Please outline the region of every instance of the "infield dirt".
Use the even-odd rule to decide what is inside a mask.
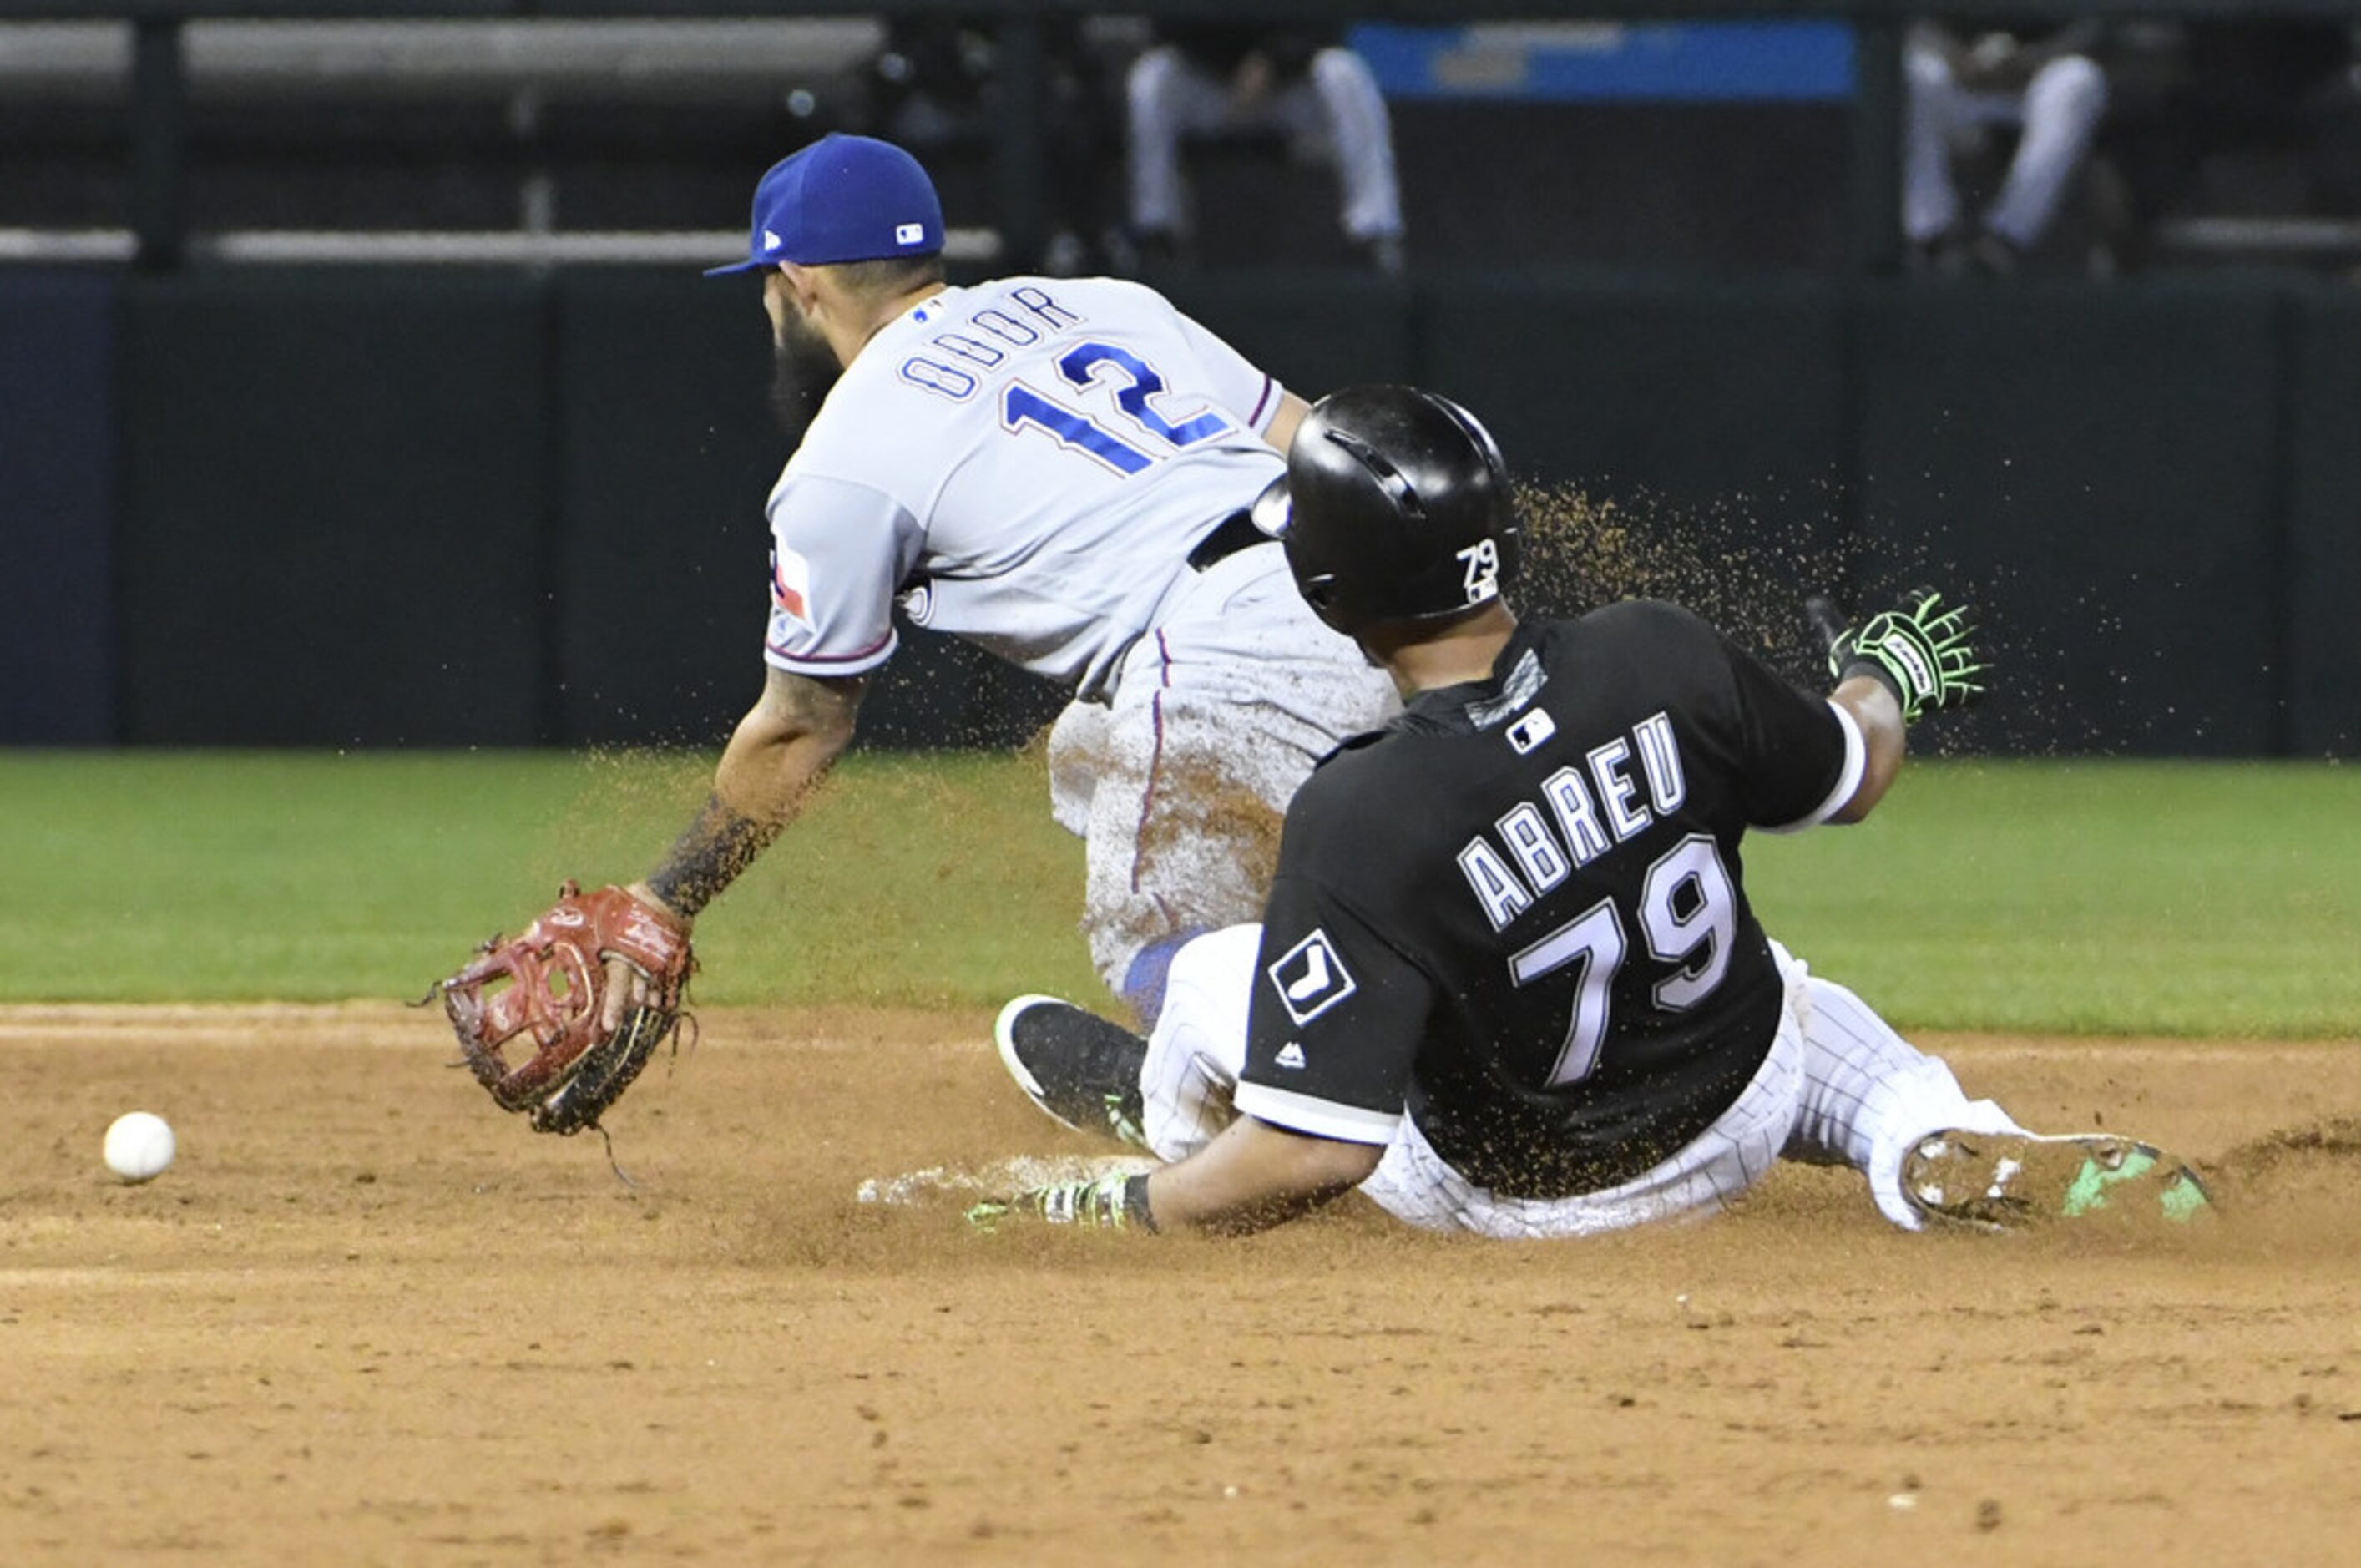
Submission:
[[[0,1014],[0,1563],[1947,1563],[2351,1562],[2361,1511],[2361,1047],[2326,1045],[1933,1039],[1968,1082],[2039,1126],[2133,1130],[2197,1156],[2223,1196],[2219,1222],[2186,1234],[1907,1237],[1885,1228],[1850,1174],[1787,1168],[1729,1216],[1587,1243],[1516,1245],[1411,1234],[1359,1205],[1249,1243],[966,1232],[953,1206],[898,1211],[852,1201],[865,1177],[1093,1147],[1045,1122],[1005,1083],[978,1015],[711,1012],[695,1055],[651,1071],[612,1116],[623,1187],[596,1138],[536,1138],[453,1070],[439,1015],[362,1006],[245,1009],[22,1008]],[[162,1113],[180,1134],[180,1162],[153,1185],[122,1187],[98,1161],[106,1123],[134,1107]]]

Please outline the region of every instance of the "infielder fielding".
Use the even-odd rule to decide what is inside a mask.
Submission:
[[[1511,1238],[1577,1235],[1720,1208],[1786,1157],[1861,1170],[1880,1212],[1907,1230],[1938,1219],[1995,1227],[2138,1205],[2184,1218],[2208,1201],[2182,1161],[2121,1136],[2037,1137],[1900,1037],[1851,992],[1815,975],[1763,933],[1748,904],[1740,857],[1746,830],[1788,831],[1864,817],[1897,775],[1908,721],[1981,694],[1965,615],[1927,592],[1850,631],[1826,609],[1835,687],[1826,698],[1794,688],[1706,623],[1670,604],[1630,600],[1571,620],[1518,620],[1500,596],[1518,570],[1520,534],[1499,452],[1477,420],[1444,399],[1406,388],[1340,391],[1310,410],[1272,498],[1295,582],[1317,614],[1385,666],[1409,704],[1400,718],[1327,758],[1292,802],[1264,920],[1194,942],[1174,965],[1167,1006],[1148,1040],[1048,997],[1021,997],[1002,1013],[998,1043],[1019,1086],[1059,1121],[1126,1133],[1170,1163],[1145,1176],[1046,1187],[977,1207],[979,1223],[1027,1217],[1092,1226],[1246,1231],[1288,1219],[1355,1186],[1413,1225]]]
[[[773,538],[765,689],[731,735],[705,808],[642,883],[566,899],[515,942],[499,942],[442,989],[469,1060],[500,1102],[560,1133],[592,1125],[675,1021],[691,920],[783,830],[850,740],[866,679],[896,651],[895,604],[914,624],[961,636],[1076,693],[1049,740],[1053,814],[1087,842],[1086,933],[1098,971],[1148,1020],[1157,1014],[1171,958],[1191,936],[1253,918],[1260,907],[1280,813],[1320,755],[1394,709],[1391,685],[1294,593],[1280,549],[1249,520],[1250,505],[1277,475],[1305,404],[1153,291],[1120,280],[1011,278],[962,289],[944,285],[942,211],[929,178],[905,150],[871,138],[832,135],[772,167],[756,188],[749,257],[715,271],[759,273],[785,392],[828,389],[767,501]],[[529,1032],[538,1054],[520,1066],[500,1047]]]

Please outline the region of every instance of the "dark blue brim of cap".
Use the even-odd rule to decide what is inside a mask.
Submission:
[[[713,277],[747,272],[766,267],[770,264],[757,258],[705,269],[703,275],[707,277]]]

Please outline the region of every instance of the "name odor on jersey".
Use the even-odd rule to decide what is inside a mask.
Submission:
[[[1675,730],[1662,710],[1634,726],[1629,739],[1619,737],[1590,749],[1580,766],[1564,765],[1543,781],[1537,799],[1521,801],[1464,846],[1455,859],[1493,930],[1501,930],[1576,870],[1648,828],[1658,816],[1675,812],[1686,799],[1686,782]],[[1547,712],[1535,707],[1503,731],[1519,753],[1530,752],[1555,732]]]
[[[952,357],[986,369],[998,367],[1007,357],[1007,349],[1026,347],[1082,322],[1084,318],[1037,287],[1027,285],[1010,291],[1007,297],[1022,310],[1023,316],[994,307],[976,313],[964,323],[972,332],[942,332],[928,341],[945,356],[912,355],[899,367],[898,375],[904,382],[959,403],[971,399],[982,384],[978,375],[950,361]],[[917,320],[925,322],[923,308]]]

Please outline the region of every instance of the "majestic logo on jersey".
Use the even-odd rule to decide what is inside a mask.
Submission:
[[[791,620],[807,632],[815,629],[808,605],[810,569],[807,558],[794,549],[774,543],[772,554],[772,595],[774,610]]]
[[[1290,1018],[1299,1025],[1309,1023],[1354,993],[1357,987],[1323,929],[1316,929],[1266,970]]]
[[[1299,1042],[1290,1041],[1277,1053],[1275,1062],[1278,1067],[1290,1069],[1301,1069],[1306,1066],[1305,1053]]]
[[[931,623],[935,608],[935,598],[930,581],[920,581],[908,588],[901,595],[899,604],[905,615],[915,626],[925,627]]]

